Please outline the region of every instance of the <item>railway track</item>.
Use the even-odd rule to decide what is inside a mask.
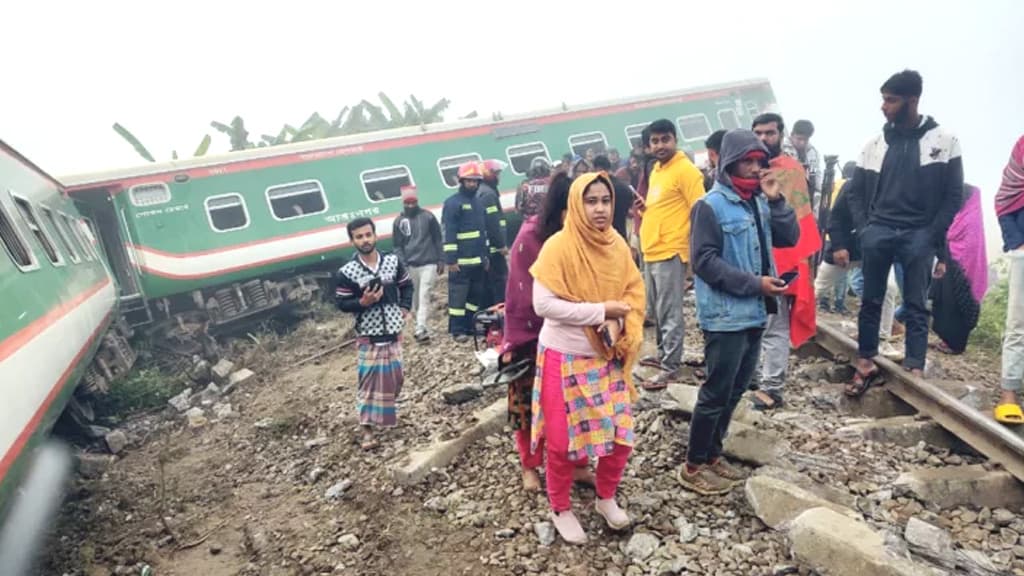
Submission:
[[[934,384],[914,376],[886,358],[880,357],[874,361],[885,374],[885,388],[921,413],[927,416],[991,461],[999,464],[1020,481],[1024,482],[1024,439],[991,419],[987,413],[983,413],[961,402]],[[853,360],[857,355],[857,343],[831,323],[818,321],[815,342],[833,356],[841,355]]]

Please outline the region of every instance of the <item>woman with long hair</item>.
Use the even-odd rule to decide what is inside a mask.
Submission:
[[[546,454],[546,485],[553,523],[562,537],[569,543],[584,543],[588,538],[571,509],[570,492],[574,468],[586,458],[598,458],[595,508],[613,530],[629,527],[631,520],[614,498],[635,439],[632,406],[637,394],[630,374],[642,341],[645,300],[644,283],[624,239],[613,229],[613,185],[606,173],[585,173],[572,182],[564,227],[546,241],[530,271],[535,280],[533,288],[533,309],[544,321],[538,340],[537,367],[532,399],[531,453],[537,453],[542,437]]]
[[[523,223],[511,247],[509,259],[509,274],[506,290],[504,333],[499,368],[511,377],[508,387],[508,412],[520,458],[524,490],[536,492],[541,489],[540,478],[537,471],[543,463],[543,445],[533,454],[530,449],[531,406],[537,353],[537,342],[543,322],[533,309],[533,288],[534,280],[529,271],[536,260],[544,242],[562,229],[571,182],[570,176],[557,172],[547,185],[547,191],[539,214],[528,217]],[[573,471],[573,477],[576,482],[593,485],[594,479],[584,458]]]

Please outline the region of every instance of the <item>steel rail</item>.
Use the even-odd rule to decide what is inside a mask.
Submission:
[[[916,377],[897,364],[883,357],[879,357],[874,360],[886,377],[885,388],[959,438],[992,461],[999,464],[1020,481],[1024,481],[1024,440],[988,416],[961,402],[935,385]],[[856,359],[858,346],[851,338],[829,323],[818,322],[814,341],[832,354],[843,354],[852,361]]]

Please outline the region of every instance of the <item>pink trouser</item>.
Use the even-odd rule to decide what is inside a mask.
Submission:
[[[568,424],[561,380],[562,354],[548,348],[545,352],[542,380],[541,405],[544,415],[544,431],[546,443],[546,487],[551,508],[557,513],[571,509],[570,494],[573,481],[573,469],[581,463],[568,459]],[[632,449],[632,447],[616,444],[611,455],[599,458],[596,471],[596,491],[599,499],[608,499],[614,497]]]

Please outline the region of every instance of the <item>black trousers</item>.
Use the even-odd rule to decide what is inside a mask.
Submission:
[[[690,426],[687,461],[691,465],[707,464],[721,456],[723,443],[729,427],[733,413],[747,387],[758,365],[763,329],[757,328],[736,332],[718,332],[704,331],[707,379],[700,389]]]
[[[928,229],[899,229],[878,224],[871,224],[866,227],[860,237],[864,283],[862,303],[858,319],[858,345],[860,358],[872,358],[878,355],[879,335],[882,306],[891,267],[896,262],[903,267],[903,305],[906,327],[906,351],[904,365],[907,369],[924,369],[926,359],[929,315],[926,304],[935,253]]]
[[[459,272],[449,272],[448,276],[449,322],[449,333],[453,335],[463,334],[468,335],[472,334],[473,315],[484,305],[488,296],[484,269],[482,265],[460,266]]]
[[[483,306],[488,307],[505,301],[505,294],[509,271],[506,257],[500,253],[495,253],[490,256],[490,267],[487,273],[488,298]]]

